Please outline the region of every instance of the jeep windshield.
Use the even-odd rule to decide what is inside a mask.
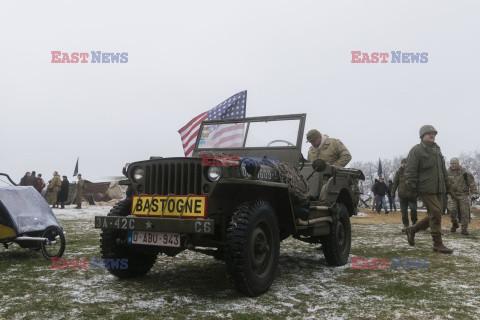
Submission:
[[[204,121],[199,131],[196,149],[224,149],[247,148],[277,148],[275,147],[301,149],[301,134],[303,133],[304,115],[289,115],[287,116],[276,116],[252,118],[209,121]]]

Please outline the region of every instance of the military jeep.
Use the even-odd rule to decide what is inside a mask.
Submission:
[[[133,196],[118,203],[107,216],[95,216],[95,228],[101,228],[101,252],[104,259],[128,259],[128,268],[108,270],[120,279],[146,275],[160,254],[174,256],[187,249],[213,256],[226,262],[227,274],[235,289],[250,296],[257,296],[267,291],[274,280],[279,258],[280,242],[289,236],[308,243],[321,243],[327,264],[338,267],[347,263],[351,245],[350,216],[356,215],[359,196],[358,179],[364,179],[362,171],[331,166],[319,159],[312,164],[307,162],[302,155],[301,150],[306,114],[287,115],[208,121],[201,122],[192,157],[172,158],[153,157],[149,160],[132,163],[127,169],[128,183],[133,189]]]

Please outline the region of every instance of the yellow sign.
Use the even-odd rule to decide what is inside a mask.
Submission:
[[[139,196],[134,196],[132,204],[132,214],[136,216],[172,217],[195,218],[207,218],[207,196],[172,196],[156,195],[152,196],[144,195]]]

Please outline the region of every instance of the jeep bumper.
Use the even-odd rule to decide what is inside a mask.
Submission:
[[[214,234],[214,219],[186,219],[164,218],[152,218],[128,216],[127,217],[107,216],[95,216],[95,228],[113,229],[129,231],[130,230],[142,231],[161,232],[186,233],[193,234]]]

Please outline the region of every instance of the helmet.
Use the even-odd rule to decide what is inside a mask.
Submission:
[[[434,132],[436,134],[438,133],[435,128],[431,125],[425,125],[421,127],[419,131],[420,138],[424,137],[422,136],[429,132]]]
[[[450,164],[459,164],[459,159],[457,158],[453,158],[450,160]]]

